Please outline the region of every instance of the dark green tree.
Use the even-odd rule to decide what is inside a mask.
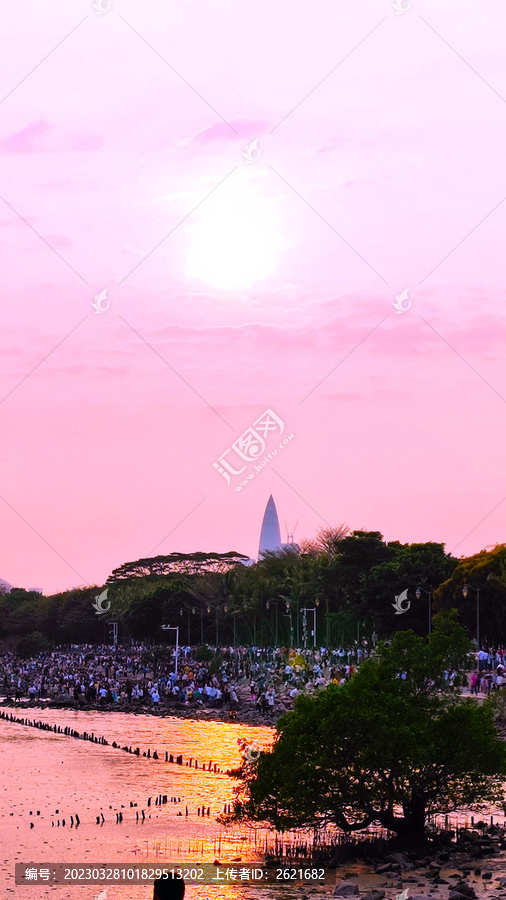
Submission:
[[[34,632],[24,636],[19,642],[16,649],[17,654],[22,658],[26,659],[37,656],[39,654],[50,649],[50,644],[45,635],[39,632]]]
[[[471,636],[476,637],[477,619],[477,600],[476,587],[480,590],[479,612],[480,616],[480,644],[496,645],[506,643],[506,545],[499,545],[490,551],[484,550],[470,557],[459,560],[451,576],[441,584],[435,593],[435,601],[437,608],[446,609],[453,607],[458,608],[461,620],[467,627]],[[463,594],[464,584],[471,585],[466,598]]]
[[[378,658],[368,660],[345,686],[331,686],[312,698],[303,696],[297,699],[294,711],[280,718],[272,751],[261,753],[256,765],[245,764],[238,794],[245,802],[237,807],[235,815],[268,822],[279,830],[310,826],[316,829],[331,823],[346,832],[357,831],[376,823],[396,833],[403,842],[423,842],[427,816],[466,807],[477,808],[503,800],[502,784],[506,770],[506,747],[496,736],[491,708],[450,694],[444,674],[450,656],[469,649],[463,631],[446,617],[438,623],[429,642],[409,631],[397,633],[389,649],[381,645]]]
[[[248,557],[233,551],[224,554],[210,552],[180,553],[172,553],[168,555],[142,559],[132,562],[128,562],[113,570],[107,581],[113,583],[140,577],[165,575],[173,573],[186,574],[197,574],[205,572],[225,572],[233,567],[246,562]]]
[[[434,593],[441,583],[448,579],[459,561],[445,552],[444,544],[430,542],[410,544],[401,544],[397,543],[389,543],[390,558],[372,568],[364,574],[360,592],[360,608],[364,617],[372,618],[379,633],[384,636],[392,635],[399,627],[413,629],[417,634],[428,635],[429,603],[428,591]],[[400,615],[397,615],[393,606],[395,596],[399,595],[404,589],[408,590],[409,609],[402,616],[402,625],[399,626]],[[421,598],[416,597],[417,587],[421,588]],[[437,604],[432,602],[433,611],[436,612]]]

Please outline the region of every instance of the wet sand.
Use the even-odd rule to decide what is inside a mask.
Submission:
[[[240,858],[245,863],[261,858],[260,840],[265,830],[225,829],[215,821],[226,802],[232,802],[234,781],[222,774],[215,774],[127,754],[108,746],[90,744],[60,735],[0,720],[1,775],[0,814],[3,853],[0,859],[0,875],[4,897],[14,896],[73,898],[95,898],[103,886],[15,886],[14,863],[73,862],[176,863],[203,859],[211,864],[217,856],[222,862]],[[239,725],[194,722],[145,716],[32,709],[26,715],[80,730],[102,734],[108,740],[154,748],[216,761],[221,768],[233,767],[239,763],[238,737],[246,737],[263,745],[271,741],[271,731]],[[256,900],[260,897],[301,897],[300,891],[239,886],[188,886],[187,898],[229,898]],[[107,886],[107,900],[138,900],[151,896],[148,886]],[[154,798],[159,794],[180,798],[180,802],[154,806]],[[199,817],[196,810],[203,805],[210,808],[210,817]],[[80,817],[80,827],[70,827],[71,815]],[[136,812],[145,811],[145,820],[136,822]],[[124,820],[117,825],[115,815],[121,811]]]

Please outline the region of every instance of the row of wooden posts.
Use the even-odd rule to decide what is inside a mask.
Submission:
[[[43,721],[14,716],[0,710],[0,719],[8,722],[36,728],[41,730],[72,737],[76,739],[89,741],[101,745],[113,747],[140,757],[141,751],[139,747],[134,749],[130,746],[121,746],[115,741],[111,744],[102,736],[96,736],[94,732],[90,733],[86,732],[81,733],[67,726],[63,728],[55,724],[51,725]],[[192,757],[184,763],[182,754],[175,755],[165,750],[165,762],[180,765],[185,765],[191,768],[199,769],[198,759]],[[222,774],[222,770],[210,759],[208,764],[202,763],[201,770],[218,774]],[[149,747],[147,751],[143,751],[142,756],[156,760],[160,759],[157,749],[152,752]]]

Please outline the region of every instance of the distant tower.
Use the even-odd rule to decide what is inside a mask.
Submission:
[[[278,517],[276,507],[272,495],[271,495],[268,500],[262,523],[259,548],[259,558],[261,558],[266,551],[279,551],[281,547],[281,538]]]

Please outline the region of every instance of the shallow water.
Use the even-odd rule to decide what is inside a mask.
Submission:
[[[243,725],[114,713],[30,709],[13,712],[17,715],[104,736],[107,741],[158,752],[160,760],[140,758],[116,749],[0,720],[0,826],[3,852],[0,856],[0,875],[6,896],[77,898],[96,898],[104,887],[99,885],[76,886],[18,885],[14,884],[14,863],[53,863],[57,862],[156,864],[201,860],[212,863],[217,856],[223,863],[239,857],[245,864],[260,858],[266,831],[241,828],[225,829],[215,821],[226,803],[233,801],[234,781],[224,774],[216,774],[163,762],[165,751],[199,759],[199,766],[211,760],[224,770],[240,763],[237,739],[242,736],[263,746],[271,742],[273,730]],[[230,886],[212,885],[188,886],[186,898],[200,898],[279,898],[295,896],[295,892],[281,888],[258,888],[245,885]],[[106,900],[140,900],[152,896],[149,886],[108,885]],[[154,799],[159,793],[180,798],[180,802],[155,807]],[[198,806],[210,807],[210,818],[197,816]],[[80,828],[70,827],[70,816],[79,813]],[[145,811],[146,821],[136,823],[136,812]],[[123,822],[116,825],[116,813],[122,811]],[[96,825],[96,817],[104,815],[105,824]]]

